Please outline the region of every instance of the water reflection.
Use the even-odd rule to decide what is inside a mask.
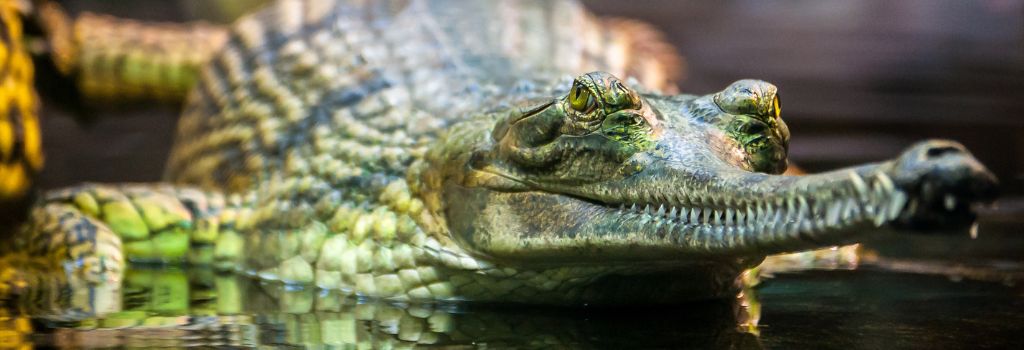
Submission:
[[[19,296],[6,299],[0,324],[0,347],[21,345],[95,347],[136,346],[140,347],[214,345],[247,346],[335,346],[364,349],[436,347],[453,348],[637,348],[690,346],[700,348],[761,348],[756,333],[757,303],[749,291],[735,300],[655,308],[604,309],[600,308],[543,308],[470,304],[411,305],[358,299],[335,292],[290,288],[274,283],[264,283],[241,276],[217,274],[207,269],[162,270],[134,269],[127,272],[122,285],[89,286],[72,281],[51,281],[36,289],[31,282],[17,292]]]

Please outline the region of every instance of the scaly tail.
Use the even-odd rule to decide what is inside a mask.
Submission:
[[[198,70],[227,40],[227,28],[200,22],[188,23],[151,23],[87,13],[72,18],[57,4],[43,1],[36,12],[36,17],[47,37],[53,61],[62,74],[76,78],[81,92],[86,98],[103,100],[146,99],[157,99],[175,101],[182,99],[197,80]]]
[[[0,237],[4,236],[10,228],[23,219],[28,204],[32,180],[43,164],[37,109],[36,95],[33,86],[33,70],[32,63],[22,44],[22,27],[19,17],[20,10],[14,1],[0,0],[0,28],[4,33],[0,38],[0,100]]]
[[[37,208],[33,210],[30,221],[16,239],[15,248],[36,256],[48,256],[51,260],[61,262],[69,272],[90,282],[105,282],[120,278],[126,260],[162,263],[218,264],[232,269],[239,260],[243,244],[240,237],[234,230],[235,219],[242,208],[241,196],[224,196],[191,188],[157,184],[102,185],[87,184],[80,186],[48,193]]]

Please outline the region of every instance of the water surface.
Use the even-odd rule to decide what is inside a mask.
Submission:
[[[17,300],[5,300],[0,331],[0,346],[22,345],[84,347],[137,347],[215,345],[250,347],[258,345],[373,349],[390,348],[608,348],[731,348],[748,349],[771,348],[1024,348],[1020,335],[1024,324],[1022,288],[1002,283],[965,280],[956,282],[945,276],[899,273],[864,266],[854,271],[813,271],[775,276],[737,299],[684,304],[670,307],[595,308],[562,308],[486,305],[467,303],[416,305],[368,300],[320,290],[293,288],[203,269],[132,269],[127,272],[122,286],[76,287],[34,290]]]

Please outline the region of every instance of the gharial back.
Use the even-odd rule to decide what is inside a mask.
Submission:
[[[238,21],[225,47],[202,72],[199,86],[191,93],[181,120],[165,177],[172,182],[245,195],[259,208],[294,214],[277,216],[272,220],[296,223],[312,215],[332,212],[337,203],[372,203],[389,183],[404,178],[407,166],[441,131],[467,114],[562,81],[567,88],[571,76],[594,70],[605,70],[624,77],[635,77],[651,89],[671,89],[678,61],[672,48],[661,41],[657,32],[637,22],[595,18],[577,3],[566,1],[399,1],[283,0]]]
[[[346,169],[304,169],[317,155],[391,176],[402,169],[416,145],[469,112],[493,105],[495,96],[510,94],[522,81],[549,81],[597,69],[637,78],[651,89],[671,89],[679,61],[654,30],[634,22],[596,19],[576,3],[564,1],[487,2],[471,1],[383,1],[309,0],[280,2],[238,21],[226,47],[203,71],[200,85],[192,92],[177,133],[177,141],[166,173],[168,180],[242,192],[282,170],[311,172]]]

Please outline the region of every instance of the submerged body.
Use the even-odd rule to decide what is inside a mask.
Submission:
[[[970,222],[972,203],[991,199],[996,180],[960,146],[944,140],[918,144],[896,160],[804,177],[775,175],[785,170],[789,133],[781,118],[776,87],[762,81],[740,80],[719,93],[703,96],[665,95],[676,60],[646,29],[593,18],[572,2],[406,2],[282,1],[239,22],[221,52],[205,68],[186,105],[167,170],[168,185],[87,185],[49,194],[26,229],[23,247],[73,261],[73,267],[94,280],[117,276],[125,260],[208,264],[299,284],[350,291],[360,295],[401,300],[467,300],[566,304],[593,303],[675,302],[734,294],[739,275],[768,255],[855,242],[860,235],[893,227]]]

